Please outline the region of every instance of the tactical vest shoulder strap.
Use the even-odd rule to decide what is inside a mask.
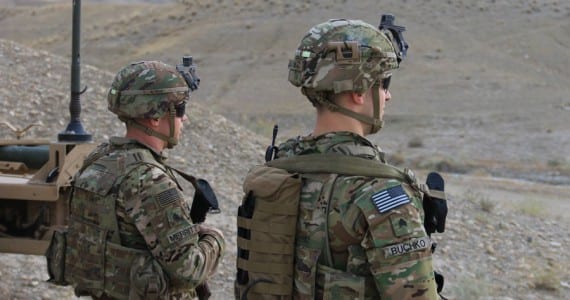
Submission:
[[[380,161],[361,158],[352,156],[337,154],[312,154],[295,156],[274,160],[266,163],[269,166],[284,169],[291,172],[306,173],[333,173],[345,175],[379,177],[392,179],[396,179],[400,181],[407,182],[413,181],[413,179],[406,170],[403,171],[395,167]]]
[[[266,163],[269,166],[284,169],[290,172],[303,173],[333,173],[345,175],[362,176],[378,177],[398,180],[409,184],[420,191],[427,194],[432,197],[444,200],[447,199],[445,192],[431,189],[425,184],[417,183],[414,174],[408,169],[400,169],[394,166],[384,163],[380,161],[345,155],[325,153],[326,154],[311,154],[288,157],[270,161]]]

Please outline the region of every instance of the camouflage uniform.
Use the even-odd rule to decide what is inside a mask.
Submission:
[[[295,296],[304,299],[437,299],[429,239],[424,229],[421,196],[418,190],[411,184],[391,179],[375,178],[360,176],[346,176],[334,174],[305,174],[299,207],[296,241]],[[349,132],[337,132],[318,136],[293,139],[279,146],[278,158],[319,153],[335,153],[384,162],[383,153],[367,139]],[[375,204],[375,199],[387,193],[400,197],[400,202],[392,202],[396,207],[385,207]],[[316,289],[312,279],[316,274]]]
[[[171,298],[195,298],[195,288],[213,274],[223,254],[225,245],[222,235],[213,230],[204,230],[203,225],[192,224],[189,207],[173,174],[173,170],[164,164],[164,157],[149,147],[135,140],[117,137],[113,137],[88,156],[81,171],[74,179],[73,195],[70,204],[70,216],[66,255],[66,280],[74,286],[77,295],[90,295],[95,298],[126,299]],[[160,62],[131,64],[118,74],[109,94],[110,109],[124,119],[147,114],[153,118],[160,117],[170,110],[173,119],[173,106],[188,99],[188,90],[184,91],[184,82],[176,70]]]
[[[327,173],[302,174],[303,182],[299,206],[295,255],[294,290],[296,297],[304,299],[436,299],[437,295],[431,256],[431,243],[423,226],[423,211],[421,194],[412,174],[408,172],[402,180],[379,177],[351,176]],[[335,19],[316,25],[303,37],[289,65],[289,82],[300,89],[315,107],[343,114],[370,126],[365,135],[377,132],[382,126],[380,88],[386,93],[393,70],[398,68],[407,51],[407,47],[402,35],[403,27],[393,25],[394,16],[384,15],[379,29],[360,20]],[[384,162],[382,152],[365,138],[355,133],[333,132],[317,136],[294,139],[280,145],[277,158],[315,154],[339,154]],[[359,113],[342,106],[335,99],[336,95],[348,92],[362,95],[369,91],[372,96],[373,112],[369,114]]]

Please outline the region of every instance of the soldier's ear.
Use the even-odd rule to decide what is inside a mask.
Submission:
[[[137,119],[137,123],[141,124],[141,125],[149,127],[154,128],[158,127],[160,124],[160,119],[144,119],[140,118],[142,119]]]
[[[355,93],[357,92],[351,92],[349,97],[352,103],[355,104],[360,105],[364,104],[365,100],[365,94]]]
[[[158,127],[160,124],[160,119],[149,119],[148,122],[150,126],[154,127]]]

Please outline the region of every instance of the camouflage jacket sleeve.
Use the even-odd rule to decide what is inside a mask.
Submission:
[[[139,165],[134,171],[130,172],[121,184],[119,195],[124,204],[128,222],[132,222],[145,240],[148,248],[167,274],[170,281],[171,286],[184,289],[191,289],[206,280],[208,276],[214,272],[223,254],[224,248],[224,238],[213,231],[206,234],[200,234],[198,225],[191,222],[188,206],[176,184],[163,169],[155,166]]]
[[[370,265],[370,269],[380,296],[382,300],[401,299],[437,299],[436,287],[433,270],[431,252],[431,242],[424,229],[422,207],[420,194],[408,185],[394,180],[374,180],[363,186],[355,195],[355,203],[360,209],[367,223],[367,228],[362,244]]]

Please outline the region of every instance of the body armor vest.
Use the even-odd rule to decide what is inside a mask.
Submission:
[[[403,172],[380,161],[335,154],[311,154],[291,157],[272,161],[263,166],[252,169],[244,181],[244,191],[246,195],[238,211],[238,250],[236,288],[236,299],[330,299],[335,298],[335,291],[342,291],[344,295],[356,299],[379,299],[378,293],[370,271],[362,266],[356,266],[350,270],[344,270],[347,264],[346,257],[366,263],[366,257],[357,240],[352,245],[348,245],[348,255],[344,255],[345,260],[334,260],[329,243],[329,229],[328,218],[331,200],[335,184],[340,174],[398,179],[403,182],[412,183],[412,179]]]
[[[152,260],[152,254],[146,249],[136,249],[122,246],[117,217],[116,206],[118,195],[118,190],[123,179],[141,164],[150,164],[162,168],[150,152],[145,149],[134,147],[125,151],[111,152],[107,149],[100,149],[87,159],[84,168],[75,179],[73,194],[70,200],[70,213],[65,262],[65,279],[74,286],[76,295],[91,295],[95,297],[107,296],[117,299],[129,299],[131,265],[136,259]],[[149,294],[158,293],[160,282],[156,282],[156,286],[149,284]]]

